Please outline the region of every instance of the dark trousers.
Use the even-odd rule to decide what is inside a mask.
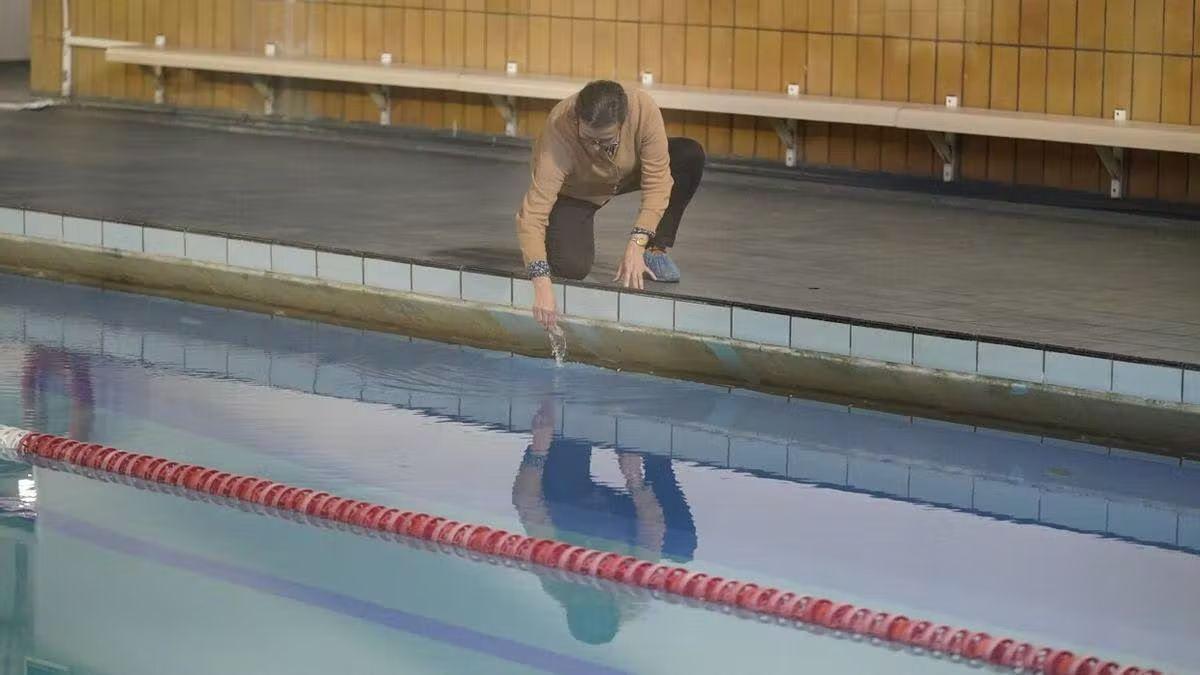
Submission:
[[[554,276],[570,279],[583,279],[589,274],[595,259],[594,214],[601,207],[589,202],[560,195],[550,215],[546,237],[548,260]],[[670,169],[674,182],[668,205],[660,222],[651,246],[668,248],[674,245],[683,214],[699,186],[704,171],[705,153],[699,142],[686,138],[669,138]],[[622,186],[619,195],[640,190],[640,175],[630,177],[628,187]]]

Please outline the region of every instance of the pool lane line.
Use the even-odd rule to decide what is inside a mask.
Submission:
[[[1159,671],[1103,661],[1094,656],[1077,656],[1070,651],[1027,643],[982,632],[908,617],[735,580],[548,539],[541,539],[419,512],[406,511],[267,480],[55,436],[0,426],[0,450],[143,480],[271,508],[442,544],[451,547],[578,574],[755,613],[763,617],[812,625],[847,634],[920,649],[970,661],[1050,675],[1161,675]]]
[[[144,559],[213,579],[316,607],[342,615],[545,672],[558,674],[619,675],[627,672],[422,615],[386,606],[306,584],[280,578],[266,573],[176,550],[161,544],[132,537],[50,509],[40,509],[39,522],[45,516],[44,525],[57,532],[108,550]]]

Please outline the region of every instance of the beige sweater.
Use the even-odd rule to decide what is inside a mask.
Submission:
[[[621,129],[619,145],[615,157],[610,158],[603,151],[597,151],[579,138],[574,96],[559,102],[550,113],[543,132],[533,149],[531,184],[516,218],[517,232],[525,263],[547,259],[545,239],[549,215],[559,196],[563,195],[603,205],[634,179],[639,180],[642,193],[640,213],[632,226],[655,232],[668,204],[673,183],[670,171],[667,137],[661,111],[651,97],[641,89],[626,86],[629,103],[629,114]]]

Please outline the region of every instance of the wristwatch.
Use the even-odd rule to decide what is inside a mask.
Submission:
[[[647,234],[641,233],[636,233],[631,236],[631,241],[641,248],[646,248],[650,242],[650,238]]]

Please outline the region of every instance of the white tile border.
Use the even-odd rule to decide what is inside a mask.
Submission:
[[[316,264],[316,253],[314,249],[278,244],[271,244],[271,271],[277,273],[304,277],[315,278],[317,273]]]
[[[156,228],[143,228],[143,248],[145,253],[152,255],[159,255],[184,258],[186,250],[185,234],[179,231]]]
[[[1200,404],[1200,370],[1184,370],[1183,402],[1193,404]]]
[[[851,324],[828,321],[824,320],[792,316],[791,321],[791,348],[795,350],[807,351],[845,356],[850,356],[851,338]]]
[[[63,215],[33,211],[26,211],[24,215],[24,236],[32,238],[60,241],[64,240],[63,223]]]
[[[1011,345],[797,316],[783,311],[778,314],[747,309],[723,302],[702,302],[557,283],[553,286],[563,314],[707,337],[728,338],[803,351],[876,360],[965,373],[973,372],[1025,382],[1054,384],[1084,391],[1113,392],[1145,399],[1200,404],[1200,371]],[[529,280],[504,275],[472,272],[330,252],[302,246],[265,243],[216,234],[204,234],[0,207],[0,233],[61,241],[87,246],[161,255],[180,255],[173,241],[184,239],[183,258],[235,267],[266,269],[281,273],[482,302],[490,305],[528,308],[532,294]],[[359,261],[359,273],[346,275],[331,269],[330,262]],[[35,214],[37,234],[28,234],[29,214]],[[974,369],[968,362],[972,345],[977,353]],[[507,303],[497,289],[510,286]],[[457,290],[446,282],[457,275]],[[61,233],[51,231],[53,223],[61,223]],[[157,239],[152,247],[146,240],[151,234]],[[1100,371],[1111,367],[1109,378]]]
[[[412,281],[412,292],[420,294],[457,299],[461,299],[461,274],[460,270],[414,264],[411,269]]]
[[[499,306],[511,306],[513,301],[512,278],[475,272],[465,271],[461,275],[461,289],[462,299],[477,302]]]
[[[1045,355],[1045,383],[1050,384],[1102,392],[1112,391],[1113,360],[1046,350]]]
[[[914,336],[912,332],[856,325],[852,324],[850,329],[851,335],[850,351],[852,356],[905,365],[912,363],[914,343]]]
[[[732,317],[732,336],[736,339],[761,344],[783,347],[789,347],[791,340],[791,320],[788,315],[764,312],[734,307]]]
[[[621,292],[619,302],[618,322],[627,325],[644,327],[670,331],[674,329],[674,301],[666,298],[631,293]]]
[[[675,331],[721,338],[730,338],[732,326],[732,308],[727,305],[720,305],[676,300],[674,304],[675,310]]]
[[[5,207],[0,207],[0,234],[16,236],[24,236],[25,229],[24,222],[25,212],[21,209]]]
[[[564,290],[565,307],[559,309],[567,315],[613,322],[617,322],[619,311],[619,296],[617,291],[567,285]]]
[[[398,262],[382,259],[364,258],[364,285],[387,290],[403,292],[412,292],[412,264]]]
[[[990,342],[980,341],[978,352],[978,372],[983,375],[1019,381],[1040,383],[1044,381],[1045,354],[1044,350]]]
[[[228,265],[228,238],[223,236],[185,232],[184,236],[185,250],[185,258],[208,263],[224,265]]]
[[[915,333],[913,347],[913,363],[918,366],[940,370],[964,373],[976,373],[978,362],[978,341]]]
[[[364,284],[364,257],[317,250],[317,275],[319,279],[351,284],[360,285]]]
[[[102,242],[102,222],[94,219],[71,217],[63,217],[63,234],[65,242],[99,248]]]
[[[1184,385],[1182,368],[1121,361],[1115,361],[1113,365],[1113,392],[1153,400],[1172,402],[1182,402]]]
[[[231,238],[228,243],[228,262],[229,266],[266,271],[271,271],[271,248],[269,244],[254,241]]]
[[[102,248],[141,253],[144,249],[144,228],[141,226],[111,221],[102,221]]]

